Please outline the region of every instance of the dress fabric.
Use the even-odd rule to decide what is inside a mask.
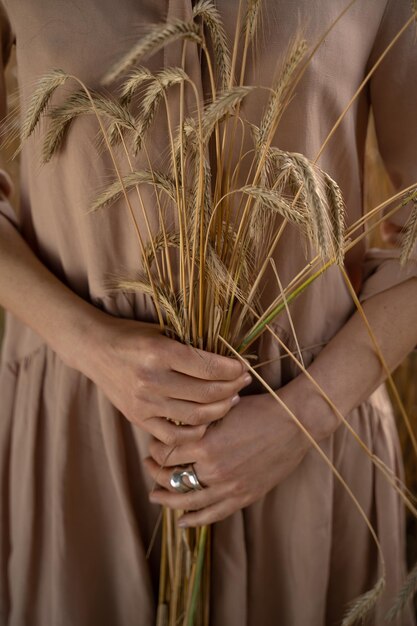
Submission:
[[[8,314],[0,372],[0,626],[150,626],[154,623],[159,561],[158,542],[145,558],[160,510],[147,499],[152,484],[140,461],[147,453],[147,435],[131,425],[92,382],[67,366],[33,331]],[[347,603],[376,583],[378,555],[368,530],[345,492],[315,451],[310,451],[292,475],[260,501],[214,526],[211,626],[338,626]],[[21,207],[15,212],[5,198],[0,203],[1,213],[17,227],[46,266],[76,293],[113,316],[152,320],[152,307],[143,295],[106,292],[107,278],[117,272],[136,269],[137,243],[122,206],[89,215],[87,209],[96,191],[111,179],[109,157],[96,149],[97,128],[92,117],[76,120],[59,157],[44,167],[39,166],[40,132],[28,141],[22,153]],[[4,64],[15,37],[22,106],[24,110],[37,78],[52,68],[62,68],[96,88],[103,73],[154,22],[191,15],[192,0],[90,0],[76,3],[59,0],[4,0],[2,14],[2,51]],[[357,1],[325,39],[303,78],[277,132],[277,146],[313,157],[371,65],[411,14],[408,0]],[[417,179],[415,152],[417,141],[416,89],[417,47],[412,26],[395,46],[351,108],[319,161],[340,184],[346,201],[348,226],[361,216],[364,143],[370,103],[373,107],[380,150],[395,184],[403,188]],[[352,488],[377,531],[387,563],[387,587],[371,623],[381,625],[405,574],[403,511],[399,499],[343,426],[321,445]],[[259,38],[257,57],[249,62],[249,81],[268,85],[300,23],[311,47],[347,4],[341,0],[297,0],[265,0],[263,7],[263,35]],[[293,319],[306,365],[312,360],[355,310],[338,268],[330,269],[293,304]],[[403,469],[392,410],[384,386],[349,414],[350,423],[370,449],[401,477]],[[416,260],[400,270],[397,251],[368,250],[365,240],[348,255],[347,267],[364,300],[417,274]],[[284,285],[304,266],[309,253],[290,227],[275,257]],[[276,389],[298,374],[295,367],[284,358],[263,369],[263,375]],[[230,35],[234,30],[239,0],[217,3]],[[179,49],[175,45],[146,62],[153,69],[175,64]],[[152,138],[151,152],[155,158],[166,150],[166,126],[162,120]],[[188,68],[203,89],[207,76],[190,44]],[[260,360],[275,359],[280,351],[266,336],[258,346]],[[278,334],[293,348],[288,320],[283,316],[274,323]],[[247,113],[256,119],[262,99],[248,100]],[[403,225],[409,209],[405,206],[391,221]],[[405,611],[396,626],[413,625],[411,613]],[[54,104],[76,87],[69,85],[54,95]],[[267,285],[268,299],[276,288],[272,279]]]

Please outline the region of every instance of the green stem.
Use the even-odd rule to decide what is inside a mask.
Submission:
[[[313,282],[329,268],[334,262],[334,260],[328,262],[291,293],[286,299],[286,300],[276,306],[267,317],[260,322],[243,340],[239,346],[237,351],[241,354],[264,330],[267,325],[271,323],[276,316],[290,303],[295,299]]]
[[[195,578],[190,603],[190,608],[188,617],[187,626],[194,626],[194,621],[197,605],[197,603],[201,580],[205,554],[205,548],[207,539],[208,527],[204,525],[201,530],[198,547]]]

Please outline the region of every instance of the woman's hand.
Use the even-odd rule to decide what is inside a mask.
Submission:
[[[219,521],[256,501],[287,477],[300,463],[310,446],[308,440],[291,418],[270,395],[264,394],[243,397],[239,405],[231,410],[222,420],[213,424],[200,441],[181,445],[173,449],[155,440],[150,443],[150,457],[145,460],[145,465],[156,483],[162,488],[152,492],[150,496],[151,501],[174,509],[190,511],[181,518],[180,526],[199,526]],[[172,489],[169,481],[175,466],[183,465],[193,463],[196,473],[204,489],[181,494]]]
[[[208,424],[222,418],[239,400],[238,392],[252,380],[240,361],[216,355],[181,344],[164,336],[157,325],[100,315],[98,324],[93,324],[86,347],[81,351],[82,357],[76,367],[93,380],[128,420],[144,429],[166,445],[173,446],[200,439],[204,434]],[[178,426],[174,422],[180,423],[185,426]]]

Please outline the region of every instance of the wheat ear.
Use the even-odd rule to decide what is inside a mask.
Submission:
[[[36,127],[42,114],[45,110],[54,92],[57,88],[65,83],[69,76],[62,70],[57,69],[52,71],[45,75],[38,81],[37,86],[30,100],[28,108],[21,129],[21,137],[23,142],[29,137]]]
[[[409,259],[412,253],[415,243],[417,239],[417,199],[412,200],[413,205],[411,214],[405,226],[402,243],[402,248],[401,250],[400,261],[403,266]]]
[[[385,587],[385,582],[384,578],[380,578],[372,589],[361,595],[350,604],[345,615],[342,622],[342,626],[352,626],[360,621],[363,622],[369,615],[375,606]]]
[[[121,61],[117,62],[104,77],[101,82],[105,85],[109,85],[130,68],[146,57],[156,53],[167,45],[178,40],[190,40],[197,44],[201,44],[202,40],[199,27],[193,22],[188,22],[180,20],[176,20],[166,24],[158,24],[154,26],[148,34],[144,37],[123,57]]]
[[[166,192],[171,199],[175,201],[176,193],[176,189],[174,181],[164,174],[160,172],[147,170],[138,170],[129,173],[114,182],[103,190],[90,206],[89,212],[94,212],[102,208],[109,206],[117,201],[124,194],[124,190],[128,191],[140,184],[148,184],[157,187]]]
[[[243,32],[247,37],[249,42],[252,40],[256,32],[261,8],[262,0],[248,0],[247,5],[246,13],[244,18],[243,27]]]
[[[409,573],[402,588],[401,589],[398,595],[395,603],[389,611],[386,617],[388,622],[393,622],[405,607],[408,602],[414,595],[417,591],[417,562]]]
[[[193,18],[201,17],[204,23],[207,25],[213,44],[214,55],[220,78],[221,90],[225,90],[229,87],[231,72],[231,58],[227,38],[219,11],[215,5],[213,0],[199,0],[193,9]]]

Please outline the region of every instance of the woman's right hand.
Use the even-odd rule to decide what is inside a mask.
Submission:
[[[239,400],[238,392],[251,382],[251,377],[240,361],[213,354],[182,344],[163,335],[157,325],[103,315],[89,333],[84,346],[80,352],[81,360],[76,366],[101,389],[116,408],[132,423],[142,428],[167,445],[173,446],[200,439],[204,434],[208,424],[224,417]]]

